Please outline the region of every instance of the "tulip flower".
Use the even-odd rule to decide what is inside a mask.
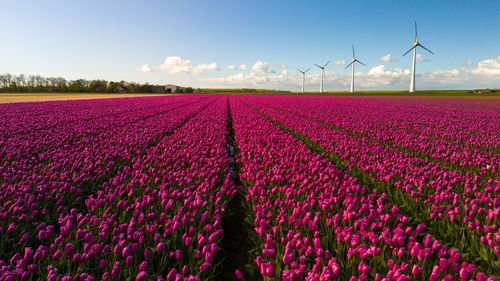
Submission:
[[[204,262],[200,267],[200,271],[202,272],[209,268],[211,265],[209,262]]]
[[[419,266],[415,264],[412,269],[412,274],[415,276],[420,276],[422,273],[422,268]]]
[[[235,277],[238,279],[243,280],[243,276],[242,272],[238,269],[236,269],[235,272]]]
[[[136,281],[142,281],[146,279],[147,273],[143,271],[142,271],[138,273],[136,277]]]

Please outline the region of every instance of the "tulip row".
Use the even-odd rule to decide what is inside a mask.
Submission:
[[[226,143],[227,102],[220,98],[205,98],[201,103],[192,103],[195,99],[186,97],[179,103],[192,104],[179,110],[164,111],[149,117],[139,118],[137,122],[121,126],[110,124],[108,130],[84,140],[85,146],[76,141],[57,149],[51,157],[31,174],[19,178],[5,177],[2,186],[2,225],[0,238],[2,243],[1,274],[2,278],[46,278],[53,280],[71,276],[83,280],[93,280],[95,276],[125,278],[132,276],[140,280],[153,275],[177,279],[184,274],[190,280],[196,280],[196,275],[211,275],[215,270],[211,264],[217,251],[221,234],[220,219],[226,201],[236,190],[230,179],[225,179],[229,168]],[[58,165],[56,169],[50,169],[59,159],[70,158],[74,154],[76,158]],[[67,174],[80,175],[88,172],[88,178],[80,180]],[[84,169],[92,164],[96,170]],[[157,99],[157,108],[164,103]],[[27,188],[29,184],[35,185],[36,189]],[[113,162],[113,169],[106,169]],[[86,195],[82,189],[89,189]]]
[[[330,125],[344,130],[353,135],[359,135],[402,150],[413,153],[427,160],[439,162],[449,168],[482,176],[499,179],[500,174],[500,139],[497,121],[500,115],[496,109],[498,105],[493,102],[475,102],[476,107],[470,106],[470,101],[441,101],[430,105],[425,104],[425,99],[378,99],[370,100],[353,97],[338,99],[315,97],[314,100],[303,98],[276,98],[268,100],[270,104],[289,111]],[[352,110],[355,105],[356,111]]]
[[[129,116],[129,114],[136,114],[144,110],[156,110],[159,105],[165,105],[178,103],[185,99],[177,97],[168,98],[162,97],[144,97],[142,98],[122,98],[118,104],[115,99],[105,99],[51,102],[4,104],[0,104],[0,110],[2,117],[2,126],[0,129],[0,140],[6,140],[12,136],[27,134],[50,128],[54,128],[63,125],[66,127],[70,124],[79,128],[84,121],[100,120],[105,117],[114,116],[117,118]]]
[[[437,280],[441,278],[448,281],[454,278],[486,280],[486,276],[475,266],[462,260],[459,252],[442,244],[429,233],[423,223],[413,227],[411,223],[412,219],[402,214],[397,206],[386,202],[387,194],[369,190],[357,180],[342,172],[323,156],[315,154],[302,143],[273,123],[233,98],[231,102],[235,134],[239,150],[240,177],[248,193],[246,197],[254,224],[253,242],[257,250],[253,260],[264,280],[363,280],[367,279],[384,280]],[[253,100],[249,97],[240,97],[246,101]]]
[[[465,176],[454,171],[448,171],[447,169],[433,163],[429,163],[405,153],[400,153],[399,158],[406,158],[413,162],[409,164],[416,166],[424,166],[431,170],[436,170],[437,175],[431,175],[435,177],[450,177],[448,185],[451,185],[456,188],[452,191],[462,195],[465,194],[472,201],[477,198],[486,205],[485,209],[487,214],[494,213],[489,217],[495,218],[497,211],[497,206],[500,206],[500,200],[496,198],[500,195],[500,188],[496,188],[500,182],[496,180],[490,179],[486,182],[479,180],[477,176],[472,176],[470,173]],[[385,181],[389,181],[393,178],[398,176],[396,171],[396,173],[383,175],[390,179]],[[389,148],[386,148],[383,154],[398,154]],[[430,180],[428,179],[417,179],[417,185]],[[350,136],[352,139],[357,140],[355,139],[366,141],[366,138]],[[384,149],[384,146],[379,143],[372,145],[377,148]],[[471,216],[471,220],[476,217]],[[393,165],[391,162],[387,165]],[[339,135],[343,133],[339,131]],[[471,186],[471,188],[467,188],[467,186]],[[479,194],[475,192],[479,190]]]
[[[186,109],[170,111],[150,118],[140,119],[134,123],[121,126],[117,126],[110,122],[107,130],[100,133],[94,134],[65,143],[66,139],[62,139],[56,134],[47,140],[38,134],[28,135],[33,140],[26,143],[40,143],[40,139],[50,144],[44,151],[38,151],[37,157],[23,157],[23,151],[17,147],[9,146],[3,149],[4,157],[0,171],[2,175],[0,218],[0,232],[2,236],[0,240],[0,258],[7,258],[25,246],[38,243],[30,234],[41,223],[52,225],[56,223],[60,212],[67,212],[73,208],[82,208],[87,195],[95,192],[95,188],[113,176],[137,154],[142,155],[147,148],[155,143],[164,135],[171,132],[187,118],[200,110],[204,104],[199,104]]]
[[[285,126],[304,136],[321,150],[329,154],[354,175],[365,183],[390,194],[395,204],[405,208],[405,213],[430,227],[433,233],[439,236],[441,240],[459,249],[466,254],[468,260],[475,261],[486,271],[491,273],[498,272],[500,232],[497,225],[500,208],[500,199],[497,194],[500,190],[498,182],[492,180],[486,183],[479,190],[476,182],[472,183],[456,172],[449,171],[439,166],[388,148],[378,143],[352,136],[341,130],[338,130],[262,104],[260,100],[249,97],[242,98]]]
[[[116,147],[128,147],[132,152],[141,150],[144,146],[155,142],[161,136],[161,132],[151,134],[146,130],[154,130],[154,126],[149,128],[143,124],[154,122],[165,122],[166,126],[177,126],[183,119],[200,109],[202,105],[192,106],[191,100],[176,99],[172,102],[165,103],[161,100],[157,100],[155,105],[146,102],[146,106],[154,108],[144,111],[145,104],[141,103],[134,110],[130,109],[124,110],[123,107],[128,107],[129,103],[119,103],[115,108],[98,108],[92,112],[93,117],[89,120],[82,120],[75,125],[64,118],[60,121],[61,125],[35,131],[28,134],[7,137],[0,153],[0,159],[5,159],[0,167],[2,174],[0,183],[9,184],[31,185],[25,182],[32,175],[26,167],[32,167],[36,170],[41,163],[45,163],[44,167],[51,169],[54,160],[67,158],[70,162],[62,165],[71,165],[71,172],[79,174],[82,164],[92,170],[99,169],[101,159],[91,158],[102,156],[102,150],[110,150],[109,155],[119,161],[130,161],[124,157],[130,157],[130,153],[115,153]],[[144,138],[140,141],[133,141],[130,146],[125,142],[129,141],[124,136],[129,132],[133,134],[134,130],[146,133],[149,139]],[[74,158],[69,156],[82,151],[78,157],[85,160],[73,163]],[[87,180],[82,178],[74,181],[77,187]],[[171,116],[175,117],[169,123],[162,121]],[[66,169],[56,166],[54,170],[65,172]],[[187,106],[191,106],[189,110],[181,109]],[[100,175],[92,180],[98,180]],[[169,131],[174,127],[165,129]],[[90,171],[82,171],[86,174]],[[114,113],[121,109],[118,114]],[[36,180],[39,184],[41,180]],[[38,122],[43,123],[42,119]]]
[[[175,109],[188,106],[197,101],[196,99],[183,99],[175,97],[167,101],[159,98],[155,101],[137,99],[122,101],[113,107],[96,106],[88,109],[84,104],[76,112],[64,110],[67,108],[59,108],[60,101],[45,107],[55,107],[54,111],[60,114],[48,113],[40,116],[30,114],[28,109],[23,107],[24,104],[17,104],[18,108],[23,108],[24,112],[10,108],[0,107],[2,113],[13,112],[22,116],[26,115],[40,127],[34,128],[28,124],[21,126],[22,122],[17,123],[11,118],[7,118],[1,121],[8,128],[14,124],[22,131],[27,130],[27,132],[14,134],[7,130],[0,133],[1,158],[12,158],[16,156],[20,158],[29,158],[36,157],[47,150],[53,150],[67,144],[97,136],[111,128],[116,129],[133,124],[145,119],[154,117]],[[74,102],[67,102],[70,109],[76,110],[73,106]],[[135,106],[130,106],[133,101]],[[49,117],[45,115],[56,115]]]

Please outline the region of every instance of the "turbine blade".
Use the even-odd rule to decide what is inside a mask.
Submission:
[[[417,24],[415,20],[415,41],[418,41],[417,30]]]
[[[421,47],[432,54],[434,54],[434,53],[422,45],[420,44],[418,45]]]
[[[355,54],[354,47],[352,44],[352,48],[353,58],[355,58]]]
[[[324,69],[326,66],[327,65],[332,61],[328,61],[323,67]]]
[[[405,53],[402,55],[404,56],[414,49],[417,45],[416,45],[411,48]]]
[[[319,65],[315,64],[314,65],[320,68],[323,68]]]
[[[357,62],[365,66],[367,66],[365,64],[358,60],[356,60]]]
[[[356,61],[353,61],[344,68],[346,69],[354,63]]]
[[[306,72],[308,71],[312,68],[310,68],[306,70],[304,71]]]

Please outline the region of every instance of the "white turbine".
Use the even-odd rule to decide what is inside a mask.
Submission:
[[[298,71],[302,73],[302,93],[304,93],[304,89],[305,77],[306,72],[310,70],[310,68],[304,71],[300,70],[302,69],[297,68]]]
[[[432,54],[434,54],[434,53],[419,43],[417,33],[417,25],[415,21],[415,40],[411,48],[404,54],[402,55],[404,56],[412,50],[413,50],[413,64],[412,68],[411,81],[410,88],[409,92],[415,92],[415,79],[416,59],[416,49],[419,45],[421,47]]]
[[[320,93],[323,93],[323,80],[325,75],[324,70],[326,66],[331,62],[329,60],[327,63],[322,66],[315,64],[313,64],[321,69],[321,78]]]
[[[354,50],[354,46],[352,46],[353,57],[351,63],[346,66],[345,69],[352,65],[352,74],[351,85],[350,92],[353,93],[354,91],[354,71],[355,63],[357,62],[365,66],[366,66],[365,64],[360,61],[356,59]]]

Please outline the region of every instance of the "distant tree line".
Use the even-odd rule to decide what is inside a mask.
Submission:
[[[147,83],[143,84],[123,81],[118,82],[102,80],[87,80],[83,79],[73,80],[67,80],[61,77],[52,77],[46,78],[39,75],[26,75],[22,74],[18,75],[6,74],[0,74],[0,92],[18,93],[43,92],[62,92],[89,93],[146,93],[161,92],[161,87],[159,86],[151,85]]]
[[[166,93],[165,87],[163,86],[122,81],[117,82],[98,79],[99,80],[87,80],[83,79],[73,80],[67,80],[61,77],[43,77],[39,75],[14,75],[8,74],[0,74],[0,93],[39,93],[43,92],[52,93],[144,93]],[[290,91],[286,91],[262,89],[251,89],[247,88],[229,89],[195,89],[191,87],[179,87],[177,90],[178,93],[290,93]]]

